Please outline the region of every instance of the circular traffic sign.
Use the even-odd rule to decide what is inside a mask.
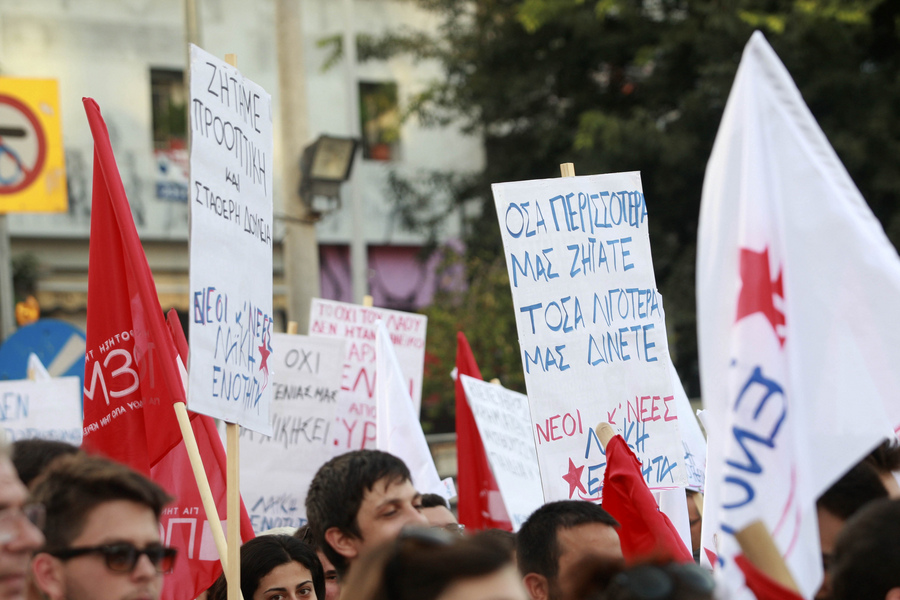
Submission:
[[[28,106],[16,98],[5,94],[0,94],[0,195],[14,194],[30,186],[40,176],[47,156],[47,142],[45,133],[38,118]]]

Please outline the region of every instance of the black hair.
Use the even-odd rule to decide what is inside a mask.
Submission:
[[[867,455],[865,461],[874,467],[880,473],[885,473],[900,470],[900,440],[894,439],[886,439],[878,446]]]
[[[314,549],[299,539],[288,535],[261,535],[243,544],[240,551],[241,592],[245,600],[252,599],[260,584],[261,580],[273,570],[281,565],[297,562],[310,571],[317,600],[325,600],[325,582],[323,569]],[[227,600],[227,590],[224,572],[209,590],[208,600]]]
[[[883,600],[889,591],[900,586],[900,500],[881,499],[869,504],[848,520],[836,541],[831,570],[832,600]]]
[[[357,517],[363,498],[379,481],[386,480],[390,483],[412,480],[409,469],[401,459],[388,453],[376,450],[355,450],[331,459],[321,467],[315,475],[308,490],[306,501],[307,516],[315,545],[320,548],[342,576],[349,566],[347,558],[335,551],[325,539],[325,532],[333,526],[349,535],[359,538],[361,534],[358,524]]]
[[[30,487],[30,485],[52,461],[59,456],[82,452],[79,448],[73,445],[62,441],[41,439],[22,439],[15,442],[11,445],[12,460],[20,479],[26,487]]]
[[[888,493],[875,469],[868,462],[864,461],[857,464],[846,473],[817,499],[817,507],[826,510],[842,520],[846,520],[866,504],[874,500],[887,497]]]
[[[451,585],[461,580],[486,576],[513,565],[509,552],[496,540],[481,533],[468,537],[452,536],[443,531],[413,527],[404,530],[397,539],[372,549],[355,563],[341,592],[342,597],[354,600],[435,600]]]
[[[551,581],[557,576],[560,552],[557,534],[558,530],[570,528],[585,524],[598,523],[618,528],[618,522],[600,506],[587,501],[573,500],[565,500],[545,504],[539,508],[527,519],[518,532],[516,545],[518,566],[522,574],[536,573],[544,576]]]
[[[421,496],[422,508],[429,508],[441,506],[449,510],[450,507],[446,499],[442,495],[431,493],[426,493]]]

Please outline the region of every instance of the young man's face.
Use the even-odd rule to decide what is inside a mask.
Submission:
[[[0,599],[7,600],[25,598],[26,578],[32,553],[44,543],[43,535],[20,511],[27,498],[27,490],[20,480],[11,461],[7,458],[0,458]]]
[[[568,528],[558,529],[556,534],[559,551],[558,569],[556,580],[551,588],[551,600],[569,596],[569,588],[575,575],[575,569],[578,562],[589,555],[597,555],[607,558],[622,559],[622,552],[618,534],[612,526],[601,523],[588,523]]]
[[[163,578],[145,554],[140,556],[133,570],[129,572],[120,572],[109,569],[102,554],[92,553],[63,560],[57,559],[57,575],[51,589],[45,589],[52,600],[159,600]],[[91,510],[81,532],[70,544],[70,549],[117,543],[129,543],[140,549],[160,543],[158,521],[152,510],[145,505],[125,500],[115,500],[102,503]]]
[[[364,496],[357,514],[357,522],[361,537],[354,539],[352,555],[344,554],[352,560],[367,550],[382,543],[395,539],[406,525],[428,526],[428,521],[421,512],[421,497],[409,480],[398,481],[385,478],[376,482],[372,489],[367,491]]]

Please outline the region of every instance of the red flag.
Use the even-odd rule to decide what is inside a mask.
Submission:
[[[680,562],[693,562],[693,557],[668,517],[661,512],[642,475],[641,464],[621,436],[616,434],[608,443],[606,449],[606,466],[602,491],[602,505],[620,524],[619,535],[624,559],[630,562],[651,557],[665,557]]]
[[[146,474],[181,438],[177,428],[160,428],[157,423],[171,418],[173,401],[184,401],[184,393],[151,273],[138,236],[112,150],[107,129],[96,102],[86,97],[84,103],[95,145],[89,260],[84,402],[84,449],[114,458]]]
[[[458,470],[457,481],[459,522],[472,530],[495,528],[512,531],[512,526],[496,481],[490,468],[475,420],[467,401],[460,376],[467,375],[478,379],[482,377],[466,337],[462,332],[458,332],[457,360],[457,378],[455,384]]]
[[[147,474],[177,499],[165,510],[160,521],[164,542],[180,549],[174,573],[166,578],[162,598],[166,600],[192,600],[211,585],[222,570],[174,412],[173,402],[184,401],[184,385],[179,371],[173,334],[164,322],[155,287],[131,214],[99,107],[92,99],[83,99],[95,143],[93,197],[91,223],[84,403],[84,448],[119,461]],[[225,514],[225,453],[211,418],[192,417],[192,425],[220,514]],[[254,537],[248,516],[242,506],[241,534],[244,540]],[[183,333],[178,327],[179,342],[186,348]]]
[[[764,572],[760,570],[742,554],[735,557],[735,562],[739,568],[743,571],[745,577],[746,585],[753,593],[758,600],[802,600],[802,596],[796,592],[783,586],[767,576]]]

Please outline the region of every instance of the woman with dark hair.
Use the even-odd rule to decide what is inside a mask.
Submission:
[[[374,549],[355,563],[342,590],[342,597],[355,600],[525,600],[527,596],[508,549],[492,537],[481,534],[465,537],[451,535],[442,530],[410,528],[403,531],[397,540]]]
[[[309,546],[300,540],[288,535],[262,535],[245,543],[241,548],[241,590],[244,600],[323,600],[325,596],[325,582],[322,566],[314,550]],[[208,596],[209,600],[226,600],[227,596],[224,573],[210,589]]]

